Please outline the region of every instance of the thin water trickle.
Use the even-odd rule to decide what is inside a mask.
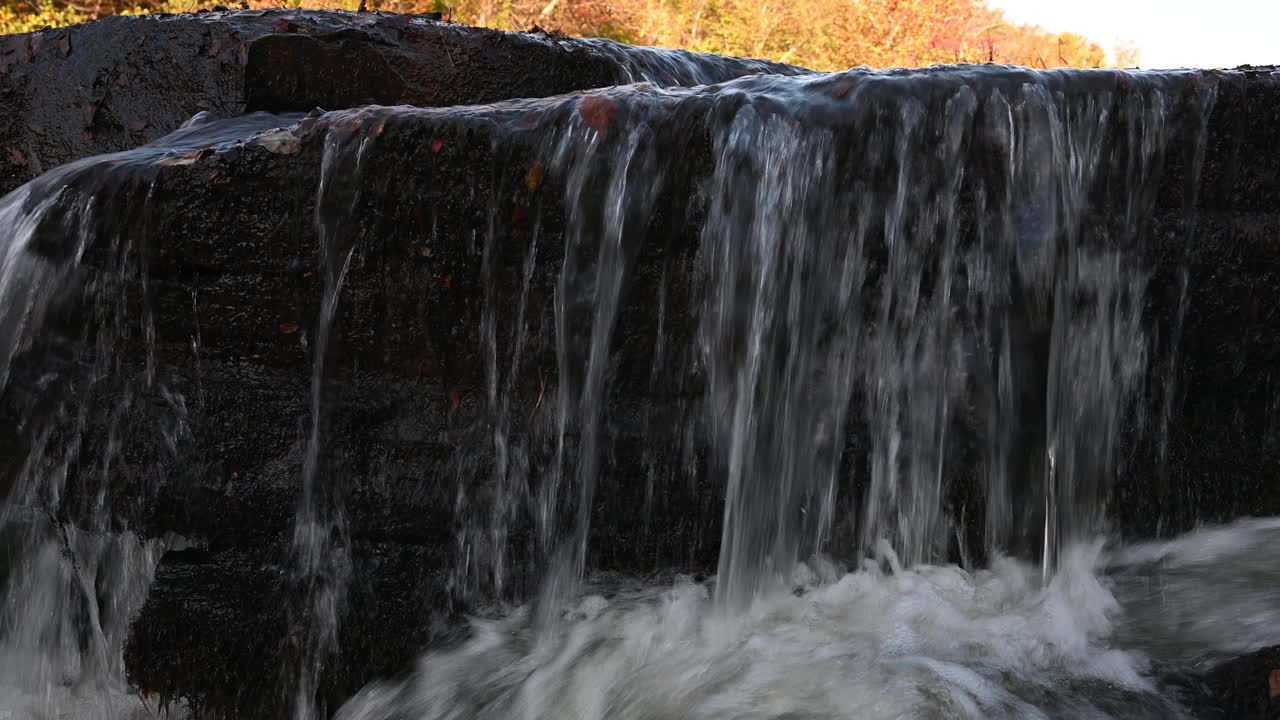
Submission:
[[[356,252],[359,229],[357,210],[368,149],[381,131],[380,118],[357,113],[330,126],[325,137],[316,202],[315,220],[324,285],[312,351],[310,422],[303,459],[301,491],[295,520],[290,562],[294,591],[289,615],[293,660],[297,667],[292,676],[294,720],[314,720],[328,714],[317,695],[321,674],[338,650],[338,635],[351,573],[348,521],[344,505],[345,488],[340,464],[325,451],[331,441],[326,429],[330,413],[335,412],[326,386],[330,379],[332,335],[342,292]]]

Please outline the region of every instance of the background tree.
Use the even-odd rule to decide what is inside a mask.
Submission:
[[[408,13],[437,12],[454,21],[507,30],[526,30],[535,26],[572,35],[607,37],[631,43],[762,58],[829,71],[861,66],[880,67],[993,62],[1044,68],[1064,66],[1101,67],[1109,62],[1102,46],[1074,33],[1052,33],[1038,27],[1009,23],[1001,12],[986,5],[984,0],[371,0],[370,7]],[[32,31],[112,14],[148,12],[192,12],[203,4],[200,0],[0,0],[0,33]],[[355,10],[360,0],[250,0],[255,7],[301,6]],[[1137,65],[1137,51],[1130,46],[1116,49],[1115,61],[1124,67]]]

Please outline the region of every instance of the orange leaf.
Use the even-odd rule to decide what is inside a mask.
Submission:
[[[526,187],[530,193],[536,192],[540,188],[544,178],[545,167],[541,161],[536,161],[529,167],[525,181]]]
[[[582,98],[579,103],[579,113],[589,126],[599,133],[603,134],[607,131],[617,107],[616,102],[606,96],[588,95]]]

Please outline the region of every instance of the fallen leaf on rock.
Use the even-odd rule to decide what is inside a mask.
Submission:
[[[448,274],[442,278],[442,284],[446,290],[452,290],[454,286],[453,278],[451,274]]]
[[[450,415],[459,409],[461,402],[461,393],[457,390],[452,390],[450,393]]]
[[[1280,699],[1280,670],[1275,670],[1270,673],[1269,680],[1269,697],[1272,699]]]
[[[11,148],[8,151],[7,155],[12,164],[19,166],[26,166],[26,159],[24,154],[19,150]]]
[[[147,122],[142,119],[135,119],[129,123],[128,128],[131,132],[140,132],[147,127]]]
[[[431,143],[431,150],[433,154],[440,154],[444,146],[444,141],[440,139],[433,139]]]
[[[271,153],[288,155],[296,153],[300,150],[301,144],[298,138],[286,130],[275,130],[259,135],[253,143],[263,147]]]
[[[532,193],[537,191],[541,187],[544,177],[545,169],[542,161],[535,161],[529,168],[526,177],[526,188]]]
[[[165,166],[189,166],[207,157],[210,151],[207,148],[202,150],[194,151],[183,154],[177,154],[168,156],[160,160],[159,164]]]
[[[589,126],[603,135],[607,130],[617,109],[617,103],[608,97],[597,95],[586,95],[579,101],[579,113]]]
[[[280,323],[279,328],[280,332],[284,334],[295,334],[300,328],[300,324],[293,322]]]
[[[840,78],[830,86],[828,91],[831,97],[838,99],[844,99],[854,88],[856,83],[853,79],[847,78]]]

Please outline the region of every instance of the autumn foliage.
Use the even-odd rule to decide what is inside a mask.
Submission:
[[[1135,65],[1137,59],[1131,51],[1109,56],[1103,47],[1073,33],[1051,33],[1038,27],[1012,24],[1000,12],[976,0],[369,0],[368,8],[410,13],[436,12],[453,21],[508,30],[527,30],[535,26],[572,35],[608,37],[631,43],[762,58],[826,70],[859,66],[882,67],[967,62],[997,62],[1043,68],[1062,66],[1097,67],[1110,64]],[[0,33],[33,31],[110,14],[156,12],[191,12],[209,4],[196,0],[0,0]],[[354,10],[360,0],[253,0],[253,7],[312,7]]]

